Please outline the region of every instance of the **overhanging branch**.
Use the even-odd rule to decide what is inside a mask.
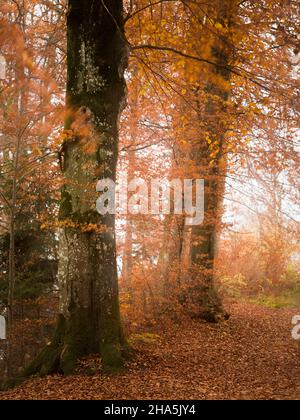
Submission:
[[[223,65],[219,63],[196,56],[182,52],[171,47],[163,46],[157,46],[149,44],[141,44],[143,45],[132,46],[130,47],[132,51],[139,50],[146,50],[144,49],[152,50],[163,51],[175,54],[184,58],[206,64],[210,65],[230,71],[231,73],[248,80],[265,90],[269,92],[273,90],[249,75],[243,73],[243,69],[239,69],[234,66],[228,65]]]

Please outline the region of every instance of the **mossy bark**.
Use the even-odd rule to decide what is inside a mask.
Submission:
[[[68,374],[73,372],[78,358],[91,354],[101,354],[105,369],[113,371],[122,367],[126,343],[122,332],[119,308],[117,267],[116,260],[115,215],[100,216],[96,211],[96,184],[99,179],[109,178],[115,181],[118,155],[118,126],[120,114],[124,106],[126,91],[124,76],[128,58],[128,52],[123,27],[123,7],[122,0],[106,0],[105,4],[100,0],[69,0],[67,23],[68,50],[67,115],[65,126],[67,138],[62,146],[64,178],[65,182],[62,193],[60,211],[59,285],[60,291],[59,317],[54,338],[28,368],[26,374],[50,374],[57,372]]]

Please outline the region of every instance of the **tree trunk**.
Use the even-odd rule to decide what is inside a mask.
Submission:
[[[11,194],[11,201],[9,204],[10,217],[9,232],[9,255],[8,278],[8,309],[7,314],[8,321],[7,325],[8,335],[7,360],[7,376],[10,380],[13,374],[13,335],[14,313],[14,297],[16,277],[16,265],[15,258],[16,260],[15,249],[16,220],[17,206],[17,185],[19,165],[19,161],[21,149],[21,137],[19,136],[16,140],[16,145],[13,162],[13,174]]]
[[[11,378],[12,374],[12,356],[13,346],[12,342],[13,338],[13,316],[14,296],[15,274],[15,204],[12,204],[11,211],[9,233],[9,259],[8,282],[8,308],[7,315],[8,321],[7,325],[8,333],[7,361],[7,378]],[[15,190],[15,183],[13,183],[13,202],[15,202],[16,191]]]
[[[132,286],[133,259],[133,230],[134,226],[133,224],[133,220],[130,214],[127,215],[126,223],[125,240],[123,258],[123,266],[122,275],[126,291],[130,293],[130,299],[132,299],[132,295],[133,291]],[[134,179],[135,157],[135,150],[129,150],[128,155],[128,171],[131,176],[131,173]],[[134,145],[135,138],[132,138],[132,144]]]
[[[132,66],[131,73],[135,84],[131,88],[131,100],[128,104],[129,114],[128,116],[127,129],[129,136],[128,159],[127,174],[130,177],[129,182],[135,178],[136,156],[136,147],[139,134],[139,98],[141,87],[141,83],[137,79],[138,68],[136,66]],[[125,289],[129,292],[131,301],[133,297],[132,276],[134,263],[133,254],[133,245],[134,221],[131,214],[127,214],[126,223],[125,244],[123,258],[123,268],[122,273]]]
[[[207,101],[204,114],[199,111],[199,118],[205,122],[205,138],[200,141],[193,150],[194,156],[201,170],[199,175],[205,179],[205,216],[203,225],[192,227],[191,254],[191,269],[190,276],[192,284],[189,295],[192,306],[192,311],[195,316],[203,318],[211,322],[217,322],[224,319],[228,319],[229,315],[224,310],[222,303],[215,286],[215,263],[217,251],[217,245],[222,221],[223,209],[223,203],[227,165],[225,137],[228,123],[227,108],[226,104],[230,95],[230,85],[231,73],[229,67],[232,63],[234,56],[234,50],[229,36],[237,10],[235,1],[222,1],[217,2],[217,10],[211,12],[211,16],[215,15],[216,23],[221,24],[223,28],[227,28],[228,33],[218,37],[212,45],[211,52],[212,59],[217,65],[212,68],[211,76],[206,85]]]
[[[128,50],[123,27],[123,5],[121,0],[70,0],[67,20],[68,42],[67,117],[65,127],[65,139],[61,149],[60,157],[65,179],[60,206],[60,221],[59,278],[60,296],[59,317],[55,337],[27,370],[27,374],[39,373],[46,374],[57,372],[68,374],[73,372],[78,358],[91,354],[101,354],[104,368],[110,371],[120,368],[123,364],[123,358],[126,345],[122,332],[120,319],[116,254],[115,219],[113,215],[100,216],[96,211],[96,199],[95,192],[97,180],[107,178],[115,180],[118,154],[118,126],[120,114],[124,106],[126,89],[124,75],[128,59]]]

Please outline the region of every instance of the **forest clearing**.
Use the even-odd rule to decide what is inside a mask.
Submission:
[[[189,406],[177,406],[177,401],[228,400],[291,400],[300,398],[300,100],[300,29],[299,0],[0,0],[0,399],[28,399],[99,400],[104,408],[107,400],[132,400],[132,406],[111,405],[107,412],[137,416],[143,411],[134,401],[172,400],[177,416],[185,416]]]

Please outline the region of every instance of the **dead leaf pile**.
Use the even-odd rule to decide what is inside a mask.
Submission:
[[[135,359],[129,363],[125,372],[117,377],[104,376],[96,372],[93,376],[82,375],[63,377],[58,376],[32,379],[17,388],[0,394],[1,400],[12,399],[58,399],[69,400],[86,399],[90,400],[105,399],[117,400],[122,399],[231,399],[300,399],[300,343],[292,339],[291,332],[292,327],[291,320],[298,311],[288,310],[272,310],[253,305],[237,304],[231,308],[232,317],[226,324],[212,325],[194,321],[176,325],[163,332],[159,332],[159,339],[136,343],[137,350]]]

